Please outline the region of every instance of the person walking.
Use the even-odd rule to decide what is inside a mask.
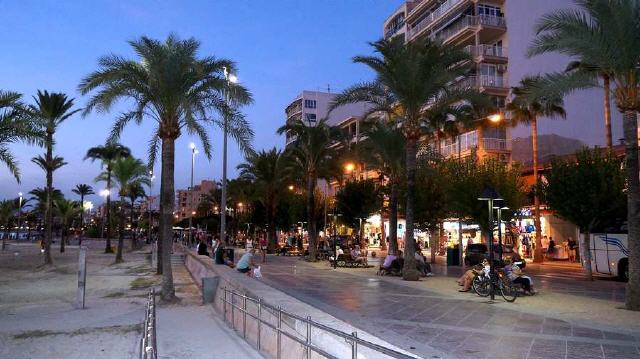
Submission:
[[[267,239],[264,237],[266,236],[261,236],[261,237],[259,241],[259,245],[262,255],[262,263],[266,263],[266,259],[267,247],[268,246]]]
[[[569,237],[567,242],[568,252],[569,261],[573,263],[576,262],[577,242],[571,237]]]

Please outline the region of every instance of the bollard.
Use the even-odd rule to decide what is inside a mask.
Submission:
[[[307,320],[306,325],[307,323],[306,342],[307,345],[306,350],[306,355],[307,359],[311,359],[311,329],[312,331],[311,324],[311,317],[307,315]]]
[[[262,305],[262,301],[260,297],[258,300],[257,318],[258,316],[257,331],[257,342],[256,344],[258,352],[260,351],[261,347],[261,319]]]
[[[86,262],[87,246],[81,246],[79,252],[79,259],[78,280],[78,284],[76,304],[76,308],[81,309],[85,309],[85,299],[86,277]]]

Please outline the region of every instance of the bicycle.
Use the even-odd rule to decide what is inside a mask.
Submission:
[[[506,302],[514,302],[518,295],[518,289],[511,281],[502,269],[497,270],[496,274],[491,274],[486,266],[473,280],[472,285],[473,290],[481,297],[486,297],[490,295],[492,281],[495,292],[501,293],[500,294]]]

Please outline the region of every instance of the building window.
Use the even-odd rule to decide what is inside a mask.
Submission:
[[[486,138],[502,139],[506,139],[506,128],[504,127],[488,127],[484,129],[483,130],[483,137]]]
[[[311,123],[315,123],[317,118],[316,115],[316,114],[311,113],[307,113],[306,115],[305,113],[306,120]]]
[[[306,108],[310,108],[315,109],[316,107],[316,101],[314,100],[309,100],[305,99],[304,102],[305,109]]]
[[[482,4],[478,4],[478,15],[483,16],[503,17],[500,7]]]

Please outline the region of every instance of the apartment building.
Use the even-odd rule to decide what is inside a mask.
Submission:
[[[286,119],[286,123],[290,123],[297,120],[302,119],[309,125],[314,125],[323,119],[327,119],[327,124],[334,127],[348,118],[361,118],[368,108],[366,104],[362,103],[349,104],[338,108],[329,114],[329,107],[334,98],[335,94],[330,92],[310,91],[304,90],[285,108]],[[295,136],[287,132],[286,134],[286,145],[290,144],[295,140]]]
[[[499,108],[503,108],[509,93],[508,70],[508,37],[505,11],[503,7],[505,0],[414,0],[403,3],[384,23],[383,32],[385,38],[400,36],[407,42],[424,37],[463,47],[473,58],[473,74],[456,85],[474,88],[490,96]],[[457,156],[464,157],[474,153],[480,158],[497,158],[507,162],[511,160],[511,144],[510,131],[508,127],[480,120],[476,128],[452,138],[448,138],[440,143],[440,151],[445,157]]]
[[[194,215],[198,207],[208,194],[217,188],[217,184],[215,181],[207,180],[202,180],[200,184],[194,185],[192,189],[176,190],[176,201],[174,215],[177,221],[187,218]]]
[[[496,105],[503,107],[509,95],[510,88],[517,85],[524,76],[555,71],[563,71],[569,59],[563,55],[551,54],[529,58],[526,53],[533,36],[534,25],[541,16],[556,9],[564,9],[575,6],[571,0],[406,0],[383,23],[383,34],[384,38],[399,37],[408,42],[424,37],[462,46],[472,55],[474,63],[473,75],[467,80],[468,84],[493,97]],[[579,140],[590,146],[604,144],[603,100],[601,90],[579,92],[565,98],[566,120],[558,121],[542,118],[539,122],[539,134],[554,134]],[[447,139],[442,145],[441,152],[448,156],[467,155],[475,150],[481,158],[494,157],[511,160],[511,138],[525,138],[530,136],[530,127],[523,125],[512,128],[488,127],[481,126],[456,138]],[[614,108],[612,116],[614,139],[622,137],[621,115]]]

